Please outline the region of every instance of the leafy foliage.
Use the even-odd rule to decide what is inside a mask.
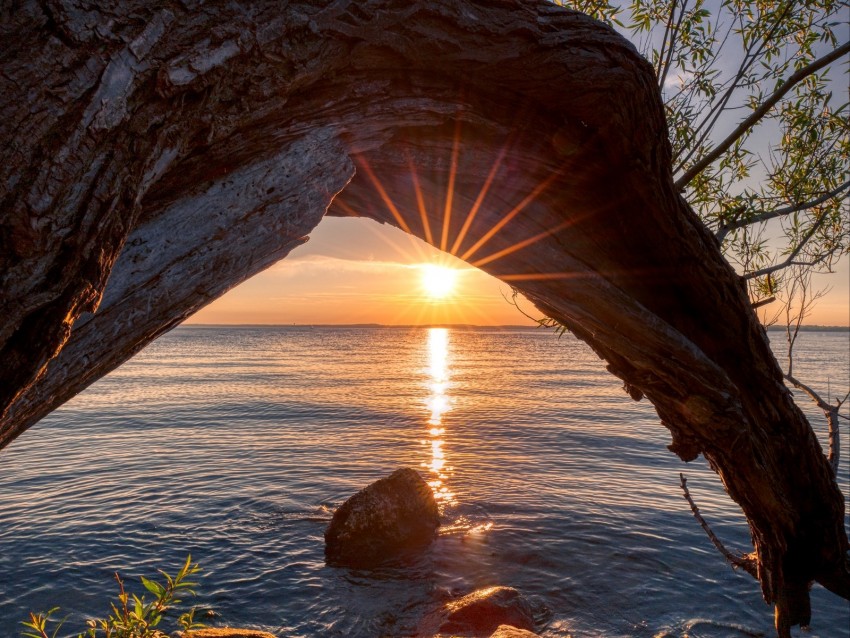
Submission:
[[[845,208],[850,186],[850,140],[846,97],[846,63],[849,44],[839,42],[838,34],[844,35],[850,12],[847,2],[819,0],[804,3],[793,0],[632,0],[626,4],[596,0],[556,0],[559,4],[585,12],[615,27],[634,42],[653,65],[665,100],[676,183],[707,226],[714,231],[728,259],[747,281],[754,304],[771,299],[787,282],[781,271],[799,266],[814,272],[831,272],[837,261],[850,251],[850,222]]]
[[[114,574],[119,590],[116,602],[110,602],[110,612],[105,618],[87,620],[87,629],[77,638],[167,638],[167,634],[158,629],[167,611],[182,601],[178,597],[186,594],[195,595],[193,588],[198,584],[187,580],[201,570],[197,563],[193,564],[190,555],[174,577],[159,569],[165,582],[159,582],[142,577],[140,582],[153,597],[150,601],[146,595],[139,596],[127,592],[118,573]],[[60,608],[55,607],[46,612],[30,614],[29,620],[21,623],[27,628],[21,635],[26,638],[56,638],[64,620],[58,621],[52,629],[52,633],[48,633],[48,625],[54,621],[53,616]],[[204,625],[194,620],[195,609],[193,608],[177,617],[177,625],[184,630],[196,629]]]
[[[27,638],[55,638],[65,620],[57,622],[52,633],[48,634],[47,626],[50,621],[53,614],[59,610],[59,607],[54,607],[46,612],[40,613],[36,613],[30,612],[30,620],[21,622],[29,631],[24,631],[21,635]]]

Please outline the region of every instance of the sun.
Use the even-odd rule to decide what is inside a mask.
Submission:
[[[450,268],[433,264],[425,264],[420,266],[421,278],[421,283],[424,290],[430,299],[442,299],[451,295],[454,291],[457,279],[457,270]]]

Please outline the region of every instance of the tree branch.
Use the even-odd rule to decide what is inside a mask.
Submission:
[[[753,555],[749,554],[743,555],[737,555],[727,550],[723,544],[715,534],[702,516],[687,487],[687,482],[684,475],[680,472],[680,483],[684,497],[689,504],[693,515],[702,527],[714,545],[727,561],[731,564],[733,568],[741,568],[758,580],[758,568],[757,563]]]
[[[666,25],[658,57],[658,65],[656,69],[656,77],[659,78],[659,86],[663,91],[663,82],[660,80],[666,56],[666,47],[668,42],[668,38],[671,31],[675,13],[675,9],[678,3],[678,0],[670,0],[670,11]]]
[[[672,60],[677,36],[682,23],[685,17],[687,6],[687,0],[683,0],[680,14],[675,26],[670,35],[669,46],[666,52],[666,58],[663,62],[663,69],[659,81],[659,87],[663,90]],[[671,5],[670,22],[668,28],[672,22],[678,0],[672,0]],[[668,32],[665,31],[665,38]],[[658,61],[661,65],[661,60]]]
[[[834,252],[830,251],[810,261],[793,261],[788,259],[778,264],[745,274],[741,279],[748,280],[767,275],[789,267],[797,266],[806,267],[816,266],[824,261]]]
[[[783,376],[792,386],[808,395],[812,400],[824,413],[826,417],[828,426],[828,437],[829,445],[827,458],[834,475],[837,474],[839,464],[840,450],[839,413],[840,408],[850,395],[850,391],[842,400],[837,400],[835,405],[830,404],[823,400],[817,392],[791,375],[787,374]]]
[[[725,110],[733,94],[740,87],[739,83],[759,58],[768,42],[793,8],[795,2],[787,2],[784,7],[782,12],[778,14],[768,32],[759,40],[753,40],[747,48],[735,76],[728,84],[721,99],[712,105],[703,119],[693,132],[695,136],[702,131],[691,146],[691,150],[678,163],[674,172],[684,167],[685,163],[698,152],[702,145],[708,138],[718,120]],[[746,29],[742,22],[740,26],[742,32]],[[758,46],[754,52],[753,49],[758,42]]]
[[[687,170],[674,184],[681,191],[692,179],[734,145],[737,140],[756,124],[796,85],[807,77],[850,52],[850,42],[847,42],[828,54],[795,72],[768,98],[728,136],[711,151]]]
[[[801,382],[793,376],[793,368],[794,358],[793,351],[803,319],[808,315],[815,302],[825,294],[824,290],[816,292],[810,296],[809,289],[811,282],[811,274],[798,271],[792,279],[787,303],[785,305],[788,370],[782,375],[792,386],[808,395],[812,400],[824,413],[827,419],[829,448],[827,458],[833,475],[837,476],[840,451],[839,427],[838,420],[840,408],[850,395],[850,391],[842,400],[837,400],[836,406],[831,405],[809,386]],[[795,297],[799,299],[799,309],[796,313],[792,313],[792,303]]]
[[[776,301],[776,296],[772,296],[762,299],[751,304],[752,309],[756,309],[765,306]]]
[[[757,223],[764,222],[769,220],[799,212],[813,208],[837,196],[850,188],[850,179],[833,190],[826,193],[815,199],[802,203],[780,208],[770,211],[765,211],[745,219],[740,218],[730,222],[724,222],[715,232],[715,236],[721,244],[729,232]],[[737,210],[736,214],[742,213],[745,209],[742,207]],[[847,192],[841,198],[847,197]]]

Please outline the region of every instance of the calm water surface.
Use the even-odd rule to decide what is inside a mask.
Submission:
[[[755,580],[726,566],[692,517],[678,486],[678,472],[686,472],[694,496],[718,535],[733,549],[750,547],[743,517],[702,461],[684,464],[664,448],[670,440],[648,403],[633,403],[590,351],[574,339],[536,330],[357,328],[180,327],[32,428],[0,455],[0,636],[17,637],[26,612],[61,605],[71,631],[88,615],[105,615],[116,569],[130,585],[159,568],[174,571],[189,552],[204,568],[197,604],[217,611],[216,624],[259,628],[284,636],[414,636],[421,616],[449,598],[499,583],[516,587],[532,601],[542,636],[738,637],[771,635],[772,611],[761,600]],[[402,466],[416,466],[440,496],[443,532],[429,552],[408,563],[369,572],[329,567],[323,561],[323,532],[334,508],[358,489]],[[804,333],[795,372],[822,391],[848,388],[848,333]],[[815,587],[813,638],[850,636],[849,604]],[[841,482],[847,492],[848,434],[844,432]],[[824,419],[804,406],[820,428]]]

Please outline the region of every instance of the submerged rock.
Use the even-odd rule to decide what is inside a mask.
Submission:
[[[432,542],[439,524],[438,508],[431,488],[414,469],[407,468],[397,470],[387,477],[371,484],[347,500],[334,514],[332,520],[325,533],[325,556],[329,564],[357,567],[371,567],[416,550],[422,549]]]
[[[461,634],[476,636],[489,636],[502,625],[508,625],[517,629],[534,630],[534,620],[531,605],[516,589],[504,586],[496,586],[475,591],[455,601],[447,603],[443,611],[444,619],[439,628],[440,633]]]
[[[508,625],[500,625],[492,635],[488,638],[539,638],[539,635],[527,630]]]
[[[230,628],[205,628],[203,629],[193,630],[185,632],[178,632],[174,635],[178,638],[278,638],[273,634],[262,631],[248,629]]]

